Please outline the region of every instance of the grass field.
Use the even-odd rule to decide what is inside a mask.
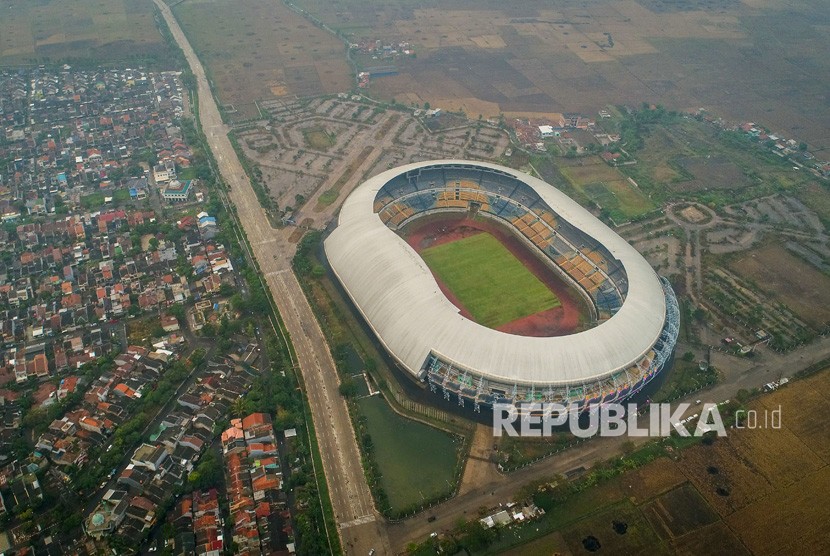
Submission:
[[[103,64],[121,61],[162,61],[169,57],[165,42],[155,25],[152,0],[53,0],[49,1],[19,0],[6,0],[0,4],[2,15],[0,19],[0,65],[55,62],[69,60]]]
[[[335,138],[323,128],[315,127],[303,131],[303,136],[306,143],[310,148],[326,151],[335,144]]]
[[[664,381],[660,388],[653,396],[653,402],[664,402],[674,400],[705,385],[714,383],[717,379],[717,373],[711,366],[705,371],[700,371],[698,361],[689,362],[680,358],[678,354],[670,370],[663,375],[662,379]]]
[[[128,203],[131,199],[128,189],[117,189],[117,190],[105,193],[96,192],[81,198],[81,202],[82,206],[88,209],[101,209],[105,206],[105,197],[112,197],[113,201],[112,200],[113,205],[118,206]]]
[[[427,248],[420,253],[430,268],[458,299],[478,323],[493,328],[520,318],[553,308],[560,305],[558,298],[505,247],[493,236],[487,233],[481,233],[460,240]]]
[[[597,156],[576,160],[563,159],[559,165],[561,174],[566,177],[574,188],[607,211],[609,216],[617,223],[625,222],[648,213],[655,209],[656,205],[637,188],[630,184],[626,178],[618,169],[610,167]]]
[[[656,200],[695,198],[712,206],[722,206],[745,200],[778,193],[794,194],[816,185],[816,178],[807,172],[793,170],[792,165],[732,132],[720,132],[712,125],[692,119],[681,119],[674,122],[654,125],[644,137],[644,147],[635,153],[637,164],[620,168],[620,172],[633,178],[643,190]]]
[[[806,187],[799,190],[796,194],[798,198],[818,214],[819,217],[827,228],[830,228],[830,195],[828,195],[829,187],[816,183],[811,183]]]
[[[381,482],[388,497],[392,512],[402,511],[424,500],[449,492],[449,485],[454,484],[459,445],[452,435],[419,422],[404,418],[393,411],[381,396],[373,396],[359,400],[360,413],[366,420],[366,427],[373,440],[374,450],[373,456],[382,475]]]

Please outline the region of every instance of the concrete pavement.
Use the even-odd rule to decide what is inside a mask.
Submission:
[[[338,391],[339,381],[335,365],[321,330],[290,266],[294,248],[285,231],[272,229],[227,135],[228,129],[223,122],[202,66],[168,6],[161,0],[154,0],[166,21],[174,38],[182,49],[197,82],[199,97],[199,112],[201,124],[222,176],[230,189],[229,193],[263,276],[282,316],[294,347],[308,397],[338,530],[345,553],[366,554],[373,548],[380,554],[389,553],[389,546],[383,525],[374,509],[371,494],[363,473],[360,455],[346,405]]]

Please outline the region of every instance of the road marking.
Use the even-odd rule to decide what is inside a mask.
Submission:
[[[376,520],[375,515],[367,514],[348,522],[344,522],[339,524],[339,529],[344,529],[364,524],[369,523]]]

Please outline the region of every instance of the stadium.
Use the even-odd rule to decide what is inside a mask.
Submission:
[[[325,239],[324,248],[333,272],[384,348],[404,371],[444,397],[480,411],[497,403],[549,402],[578,404],[581,408],[621,401],[636,393],[663,370],[673,353],[679,330],[679,309],[672,289],[629,244],[573,200],[555,188],[527,174],[493,164],[458,160],[441,160],[409,164],[374,176],[356,188],[343,204],[336,229]]]

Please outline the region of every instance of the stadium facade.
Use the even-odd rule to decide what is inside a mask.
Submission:
[[[456,160],[418,162],[390,170],[367,180],[348,197],[340,212],[338,226],[324,242],[325,252],[336,277],[387,351],[403,369],[449,400],[478,409],[498,403],[551,402],[589,406],[621,401],[639,391],[665,367],[674,350],[679,330],[679,308],[669,281],[660,277],[634,248],[572,199],[539,179],[511,169],[487,163]],[[558,337],[527,337],[489,329],[465,317],[441,291],[427,264],[395,230],[425,215],[445,212],[470,213],[499,221],[590,302],[595,326],[585,331]]]

